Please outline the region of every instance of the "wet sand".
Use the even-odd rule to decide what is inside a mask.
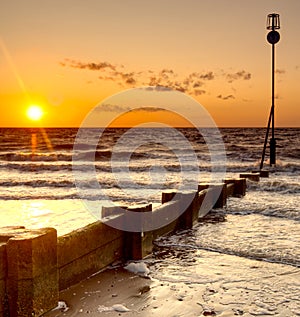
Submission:
[[[177,252],[174,257],[169,255],[150,258],[145,261],[151,271],[148,277],[142,276],[129,272],[122,267],[108,269],[60,293],[60,299],[68,305],[68,311],[55,310],[43,315],[47,317],[74,316],[121,316],[165,316],[169,317],[182,316],[282,316],[300,316],[300,301],[299,297],[300,283],[300,269],[292,266],[253,260],[234,256],[200,250],[195,250],[191,252]],[[119,311],[128,308],[127,312]]]

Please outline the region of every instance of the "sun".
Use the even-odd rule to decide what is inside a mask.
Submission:
[[[28,118],[34,121],[37,121],[41,119],[44,113],[41,107],[37,105],[31,105],[27,110],[27,114]]]

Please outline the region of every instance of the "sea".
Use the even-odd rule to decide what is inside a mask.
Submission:
[[[218,132],[224,145],[221,160],[214,169],[210,147],[197,128],[178,128],[175,137],[173,128],[171,135],[166,127],[159,128],[121,128],[89,129],[87,138],[76,139],[78,128],[0,128],[0,226],[22,225],[28,228],[55,227],[60,236],[96,220],[85,201],[89,201],[101,205],[104,196],[116,204],[129,206],[144,203],[160,204],[162,190],[179,189],[183,180],[187,182],[209,182],[216,177],[239,177],[240,173],[258,170],[260,165],[266,129],[262,128],[220,128]],[[276,128],[275,135],[277,144],[276,165],[270,167],[268,162],[269,150],[267,146],[264,169],[271,171],[268,178],[261,178],[259,182],[247,181],[247,195],[239,198],[229,198],[225,207],[215,211],[222,221],[210,220],[198,223],[192,230],[159,239],[156,244],[159,251],[156,264],[158,275],[163,273],[165,263],[169,262],[179,270],[193,264],[200,251],[202,260],[209,255],[215,258],[215,265],[225,256],[236,262],[238,275],[243,265],[238,261],[251,260],[283,266],[285,270],[299,273],[300,263],[300,128]],[[300,282],[298,274],[296,279],[280,293],[285,299],[289,310],[286,316],[300,316]],[[257,306],[256,314],[248,315],[272,315],[281,316],[270,303],[263,306]],[[78,176],[74,170],[86,171],[87,165],[92,166],[93,173],[88,173],[79,183],[84,183],[84,190],[78,184]],[[176,276],[177,280],[193,282],[194,275],[186,272]],[[172,270],[168,270],[169,276],[164,278],[172,279]],[[77,141],[77,151],[72,148]],[[96,142],[96,146],[91,148],[90,144]],[[95,187],[95,180],[101,185]],[[189,155],[192,148],[193,155]]]
[[[101,202],[105,198],[99,193],[99,189],[114,203],[121,205],[135,205],[141,203],[159,204],[161,200],[161,191],[180,188],[182,182],[189,182],[188,178],[198,177],[190,180],[191,186],[196,182],[210,182],[215,177],[218,181],[225,177],[239,177],[240,173],[259,169],[265,135],[265,128],[223,128],[218,131],[224,146],[219,148],[221,160],[213,163],[208,142],[214,142],[215,138],[208,139],[203,137],[200,130],[191,128],[170,129],[166,128],[138,128],[134,129],[122,128],[88,129],[87,138],[76,139],[78,128],[0,128],[0,199],[1,225],[23,225],[27,227],[50,226],[56,227],[60,235],[95,220],[82,200]],[[238,218],[234,222],[241,223],[242,219],[258,217],[267,220],[278,221],[278,225],[287,221],[286,227],[294,228],[300,220],[299,204],[300,182],[300,128],[283,128],[276,129],[277,151],[276,167],[270,167],[268,161],[269,154],[267,149],[263,168],[270,171],[270,178],[261,178],[259,183],[248,181],[247,195],[241,199],[230,199],[224,212],[231,218]],[[78,185],[78,170],[87,174],[82,182],[86,192],[83,196]],[[89,174],[88,163],[95,169],[95,175]],[[94,178],[99,182],[101,189],[94,186]],[[72,148],[76,142],[76,151]],[[95,148],[89,145],[96,144]],[[194,156],[190,154],[192,149]]]

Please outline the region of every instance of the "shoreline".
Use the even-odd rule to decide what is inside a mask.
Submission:
[[[300,277],[300,269],[286,265],[248,259],[234,256],[199,250],[202,256],[198,255],[196,264],[186,266],[184,274],[172,260],[157,265],[158,259],[151,257],[145,260],[150,270],[150,279],[128,272],[122,267],[107,269],[59,293],[61,301],[66,304],[66,311],[55,309],[43,315],[45,317],[78,316],[86,316],[95,317],[102,314],[109,316],[159,316],[175,317],[180,316],[218,316],[227,317],[241,315],[245,317],[275,315],[290,317],[300,315],[300,305],[296,299],[298,294]]]

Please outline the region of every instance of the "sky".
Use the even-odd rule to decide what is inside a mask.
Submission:
[[[180,115],[170,115],[176,127],[178,118],[186,113],[185,105],[177,102],[175,93],[171,98],[170,89],[184,93],[205,108],[218,127],[266,127],[271,104],[271,46],[266,40],[266,25],[267,15],[274,12],[280,14],[281,27],[279,31],[282,40],[276,45],[276,83],[275,124],[279,127],[299,127],[300,117],[298,92],[300,79],[300,43],[299,30],[300,0],[253,0],[249,1],[233,0],[156,0],[152,1],[122,0],[42,0],[0,0],[0,127],[23,127],[37,124],[47,127],[77,127],[81,125],[88,113],[98,105],[101,124],[127,110],[126,93],[127,89],[153,86],[152,93],[157,95],[154,100],[161,99],[163,105],[172,103],[172,109]],[[32,104],[40,105],[45,113],[39,123],[31,122],[26,115],[26,110]],[[156,111],[144,111],[140,109],[135,114],[159,121]],[[118,93],[122,94],[118,104],[109,102]],[[139,105],[155,107],[147,98]]]

